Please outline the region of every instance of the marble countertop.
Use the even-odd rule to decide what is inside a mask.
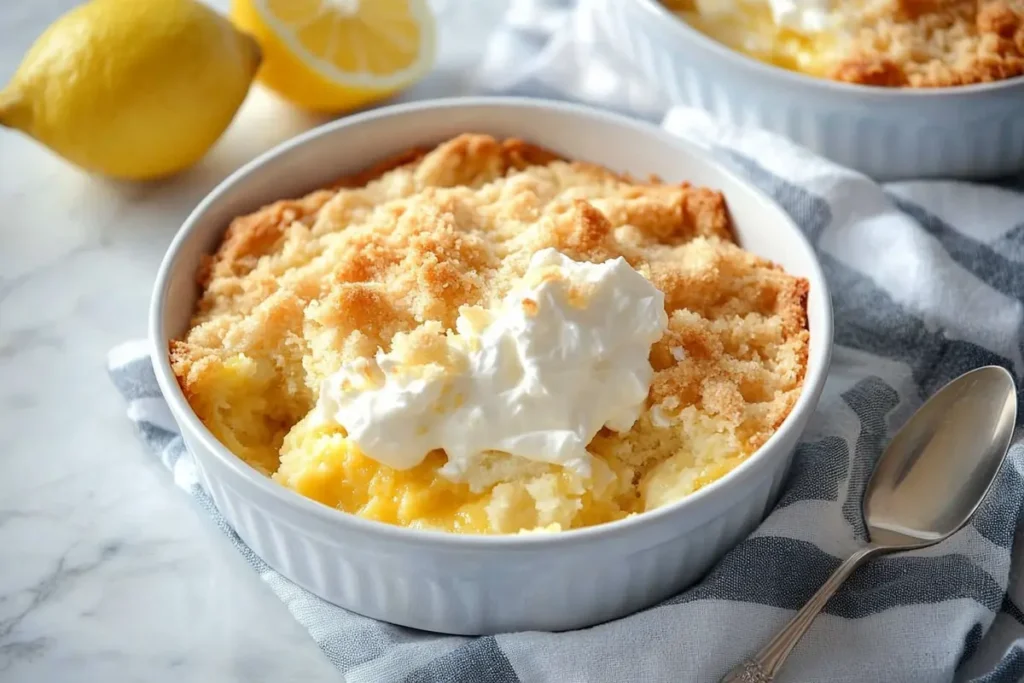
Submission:
[[[145,185],[119,184],[85,175],[20,134],[0,129],[0,453],[5,475],[0,478],[0,682],[191,681],[337,681],[340,677],[307,634],[186,494],[175,487],[159,462],[144,451],[105,372],[106,350],[123,340],[143,336],[150,289],[162,254],[187,213],[224,176],[265,149],[319,122],[288,107],[256,87],[222,140],[197,167],[171,180]],[[8,81],[32,41],[75,0],[39,0],[5,4],[0,14],[0,84]],[[442,25],[440,68],[401,100],[467,90],[461,63],[480,47],[464,40],[484,40],[487,33]],[[474,3],[477,12],[499,13],[501,3]],[[229,0],[212,2],[222,10]]]

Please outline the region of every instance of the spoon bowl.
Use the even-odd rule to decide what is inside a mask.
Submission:
[[[863,513],[871,542],[876,545],[912,547],[932,544],[947,538],[967,524],[991,487],[1012,438],[1017,412],[1016,392],[1013,377],[1001,366],[987,366],[963,374],[948,384],[926,402],[897,433],[879,461],[865,493]]]
[[[722,679],[722,683],[770,683],[807,629],[842,583],[864,562],[879,555],[931,546],[949,537],[968,523],[990,490],[1008,451],[1017,418],[1016,386],[1012,375],[1000,366],[987,366],[967,372],[949,383],[924,403],[896,434],[877,463],[863,499],[863,516],[871,543],[845,560],[781,631],[753,657],[745,661]]]

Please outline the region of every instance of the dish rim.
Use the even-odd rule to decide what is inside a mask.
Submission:
[[[764,62],[729,47],[702,33],[674,14],[657,0],[623,0],[627,2],[635,2],[657,22],[672,25],[671,31],[676,31],[682,38],[696,43],[699,47],[734,66],[752,72],[757,76],[782,79],[789,86],[809,90],[819,88],[834,96],[849,96],[856,99],[866,98],[874,103],[913,105],[915,100],[927,100],[939,97],[949,97],[964,98],[973,95],[989,94],[1024,86],[1024,74],[1001,80],[957,86],[947,86],[928,88],[893,88],[843,82],[809,75]]]
[[[238,168],[215,186],[188,215],[170,243],[157,271],[150,302],[148,333],[152,365],[162,393],[175,420],[236,476],[276,503],[345,531],[401,545],[441,547],[451,550],[521,551],[552,546],[566,547],[588,544],[632,533],[640,527],[650,527],[684,511],[714,505],[729,487],[738,488],[753,479],[769,457],[782,455],[775,446],[797,429],[800,417],[815,410],[828,373],[833,347],[833,313],[829,289],[820,263],[809,240],[785,210],[761,190],[719,162],[697,144],[671,134],[652,124],[581,104],[526,97],[467,96],[424,100],[387,106],[344,117],[313,128],[280,143]],[[611,522],[556,532],[532,532],[513,534],[467,534],[405,527],[363,518],[314,501],[258,472],[222,444],[198,417],[189,404],[171,368],[167,346],[170,340],[163,321],[168,299],[168,288],[180,253],[193,236],[205,213],[231,188],[293,149],[375,119],[439,108],[468,108],[481,106],[520,109],[554,109],[570,116],[601,121],[659,139],[669,146],[683,146],[694,161],[710,167],[751,193],[757,200],[775,208],[808,255],[811,273],[807,278],[811,287],[819,287],[822,305],[814,311],[821,321],[820,342],[811,345],[801,393],[784,421],[765,443],[727,474],[683,498],[656,509]],[[812,300],[808,295],[808,315]]]

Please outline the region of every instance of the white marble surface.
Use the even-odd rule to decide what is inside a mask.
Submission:
[[[340,678],[303,629],[243,561],[135,437],[121,401],[105,376],[105,352],[118,341],[143,336],[149,292],[158,262],[181,221],[204,194],[225,175],[260,152],[316,123],[256,88],[223,139],[198,167],[172,180],[148,185],[123,185],[87,176],[20,134],[0,129],[0,475],[0,681],[47,683],[111,681],[245,681],[336,681]],[[6,83],[33,39],[75,0],[11,0],[0,3],[0,82]],[[469,14],[459,13],[461,26],[442,25],[442,67],[405,98],[466,90],[463,65],[486,37],[486,30],[465,30]],[[484,3],[493,15],[502,3],[490,3]]]

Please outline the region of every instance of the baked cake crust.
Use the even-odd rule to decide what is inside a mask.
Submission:
[[[171,365],[195,413],[230,450],[280,483],[347,512],[402,525],[462,531],[505,532],[582,526],[615,519],[663,504],[721,476],[766,441],[788,415],[800,392],[807,363],[806,281],[736,246],[723,196],[711,189],[634,179],[588,163],[570,161],[522,141],[467,133],[428,150],[416,149],[297,199],[279,201],[231,222],[222,243],[197,274],[202,293],[188,334],[170,344]],[[665,293],[669,328],[650,353],[655,374],[645,414],[626,435],[603,430],[589,446],[602,465],[600,481],[580,482],[551,464],[496,459],[485,480],[470,486],[443,481],[436,473],[444,453],[434,453],[413,470],[394,471],[354,451],[341,429],[316,428],[303,419],[315,404],[321,382],[345,362],[389,349],[397,333],[415,346],[418,332],[452,327],[462,305],[496,305],[521,276],[532,253],[550,246],[577,260],[600,262],[621,256]]]

